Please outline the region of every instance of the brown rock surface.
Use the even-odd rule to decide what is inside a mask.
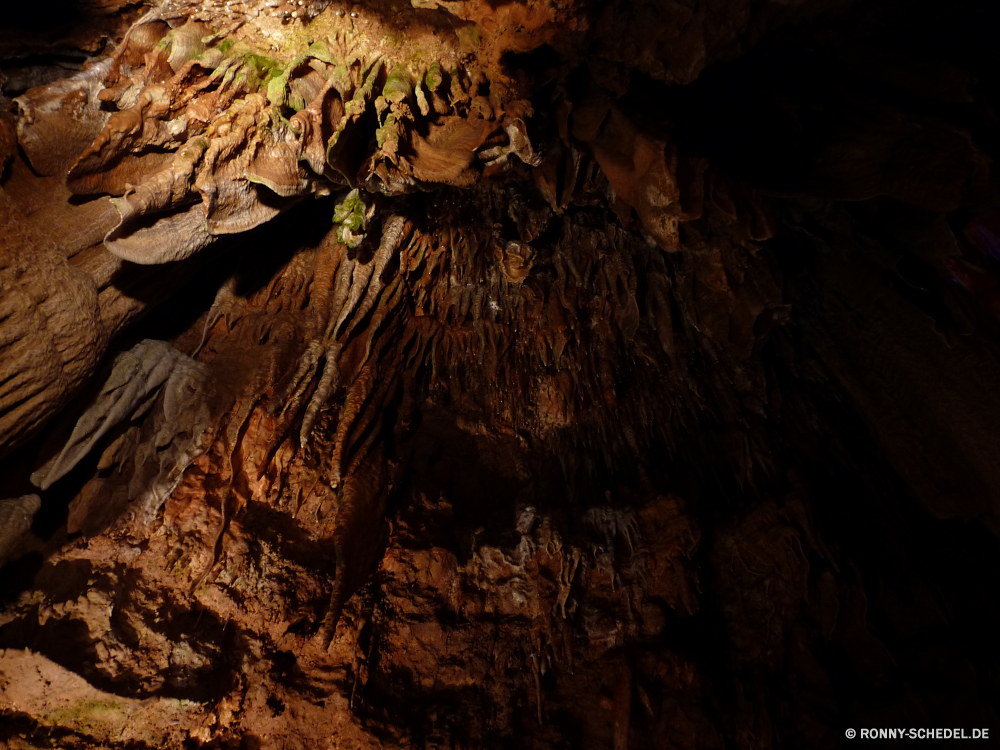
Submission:
[[[875,0],[506,3],[306,0],[167,0],[158,3],[46,2],[59,24],[25,7],[0,24],[0,154],[0,746],[16,748],[323,748],[328,747],[841,748],[846,727],[985,727],[998,737],[1000,599],[988,581],[1000,574],[998,439],[1000,432],[1000,195],[995,177],[997,61],[983,2]]]

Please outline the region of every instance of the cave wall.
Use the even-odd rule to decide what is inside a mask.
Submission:
[[[288,2],[284,0],[139,4],[85,0],[18,7],[0,26],[0,223],[0,742],[11,747],[599,747],[712,748],[841,747],[846,727],[986,727],[1000,737],[997,629],[998,520],[1000,203],[995,177],[997,68],[986,3],[705,0],[677,3]]]

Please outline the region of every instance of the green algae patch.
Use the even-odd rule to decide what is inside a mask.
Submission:
[[[277,60],[251,51],[242,54],[242,58],[244,62],[255,70],[259,79],[266,82],[280,78],[284,73],[283,65]]]
[[[270,103],[279,106],[286,104],[296,111],[303,109],[307,104],[302,96],[293,92],[289,91],[290,80],[295,71],[312,59],[331,65],[335,64],[334,58],[326,45],[320,42],[313,42],[306,51],[296,57],[276,74],[271,74],[267,80],[266,95]]]
[[[444,72],[439,62],[435,61],[429,67],[425,75],[424,82],[429,91],[435,92],[440,88],[444,81]]]
[[[391,69],[382,90],[382,95],[389,103],[397,103],[406,100],[410,95],[412,91],[412,81],[409,73],[401,66],[396,66]]]
[[[375,134],[378,147],[382,150],[386,150],[386,143],[390,144],[391,148],[389,150],[394,154],[398,149],[398,143],[400,124],[398,118],[391,113],[386,119],[383,126],[376,129]]]
[[[59,727],[90,733],[107,734],[110,728],[120,725],[128,719],[128,707],[124,704],[113,701],[98,701],[90,700],[79,702],[52,712],[44,716],[41,721],[48,726]]]
[[[337,225],[337,233],[338,241],[349,247],[356,247],[363,238],[367,223],[366,216],[366,207],[360,196],[359,189],[353,189],[335,206],[333,221]]]
[[[456,29],[456,35],[458,39],[461,50],[467,54],[476,52],[482,47],[483,41],[483,35],[482,30],[476,23]]]
[[[172,46],[174,37],[174,32],[171,30],[161,38],[155,47],[155,50],[160,51],[165,51]]]
[[[261,54],[243,43],[234,43],[227,47],[227,56],[220,66],[216,70],[217,74],[222,73],[224,86],[234,79],[260,89],[266,89],[270,82],[281,77],[285,69],[280,61],[271,57]]]

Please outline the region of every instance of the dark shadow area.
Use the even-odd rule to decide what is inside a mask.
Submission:
[[[52,0],[45,2],[14,2],[5,7],[3,17],[4,25],[8,25],[29,33],[43,33],[50,34],[58,30],[69,29],[80,22],[85,16],[85,4],[79,0]]]
[[[814,26],[800,26],[778,30],[737,60],[711,66],[691,85],[666,87],[637,76],[623,101],[653,121],[671,120],[685,152],[705,156],[760,188],[779,193],[805,193],[839,199],[856,199],[865,186],[844,183],[826,154],[837,143],[848,144],[866,132],[881,127],[889,109],[904,112],[925,127],[938,123],[968,128],[980,146],[995,154],[998,146],[996,99],[1000,82],[1000,54],[990,38],[997,22],[992,4],[971,0],[955,3],[926,0],[914,3],[893,1],[860,4],[843,16]],[[910,159],[935,159],[934,151],[918,155],[910,149]],[[659,95],[638,94],[654,89]]]

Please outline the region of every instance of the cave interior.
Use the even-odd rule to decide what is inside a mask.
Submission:
[[[552,748],[776,750],[850,747],[854,731],[955,727],[1000,748],[1000,179],[1000,59],[995,2],[972,0],[41,0],[5,4],[0,23],[0,748],[28,748]]]

